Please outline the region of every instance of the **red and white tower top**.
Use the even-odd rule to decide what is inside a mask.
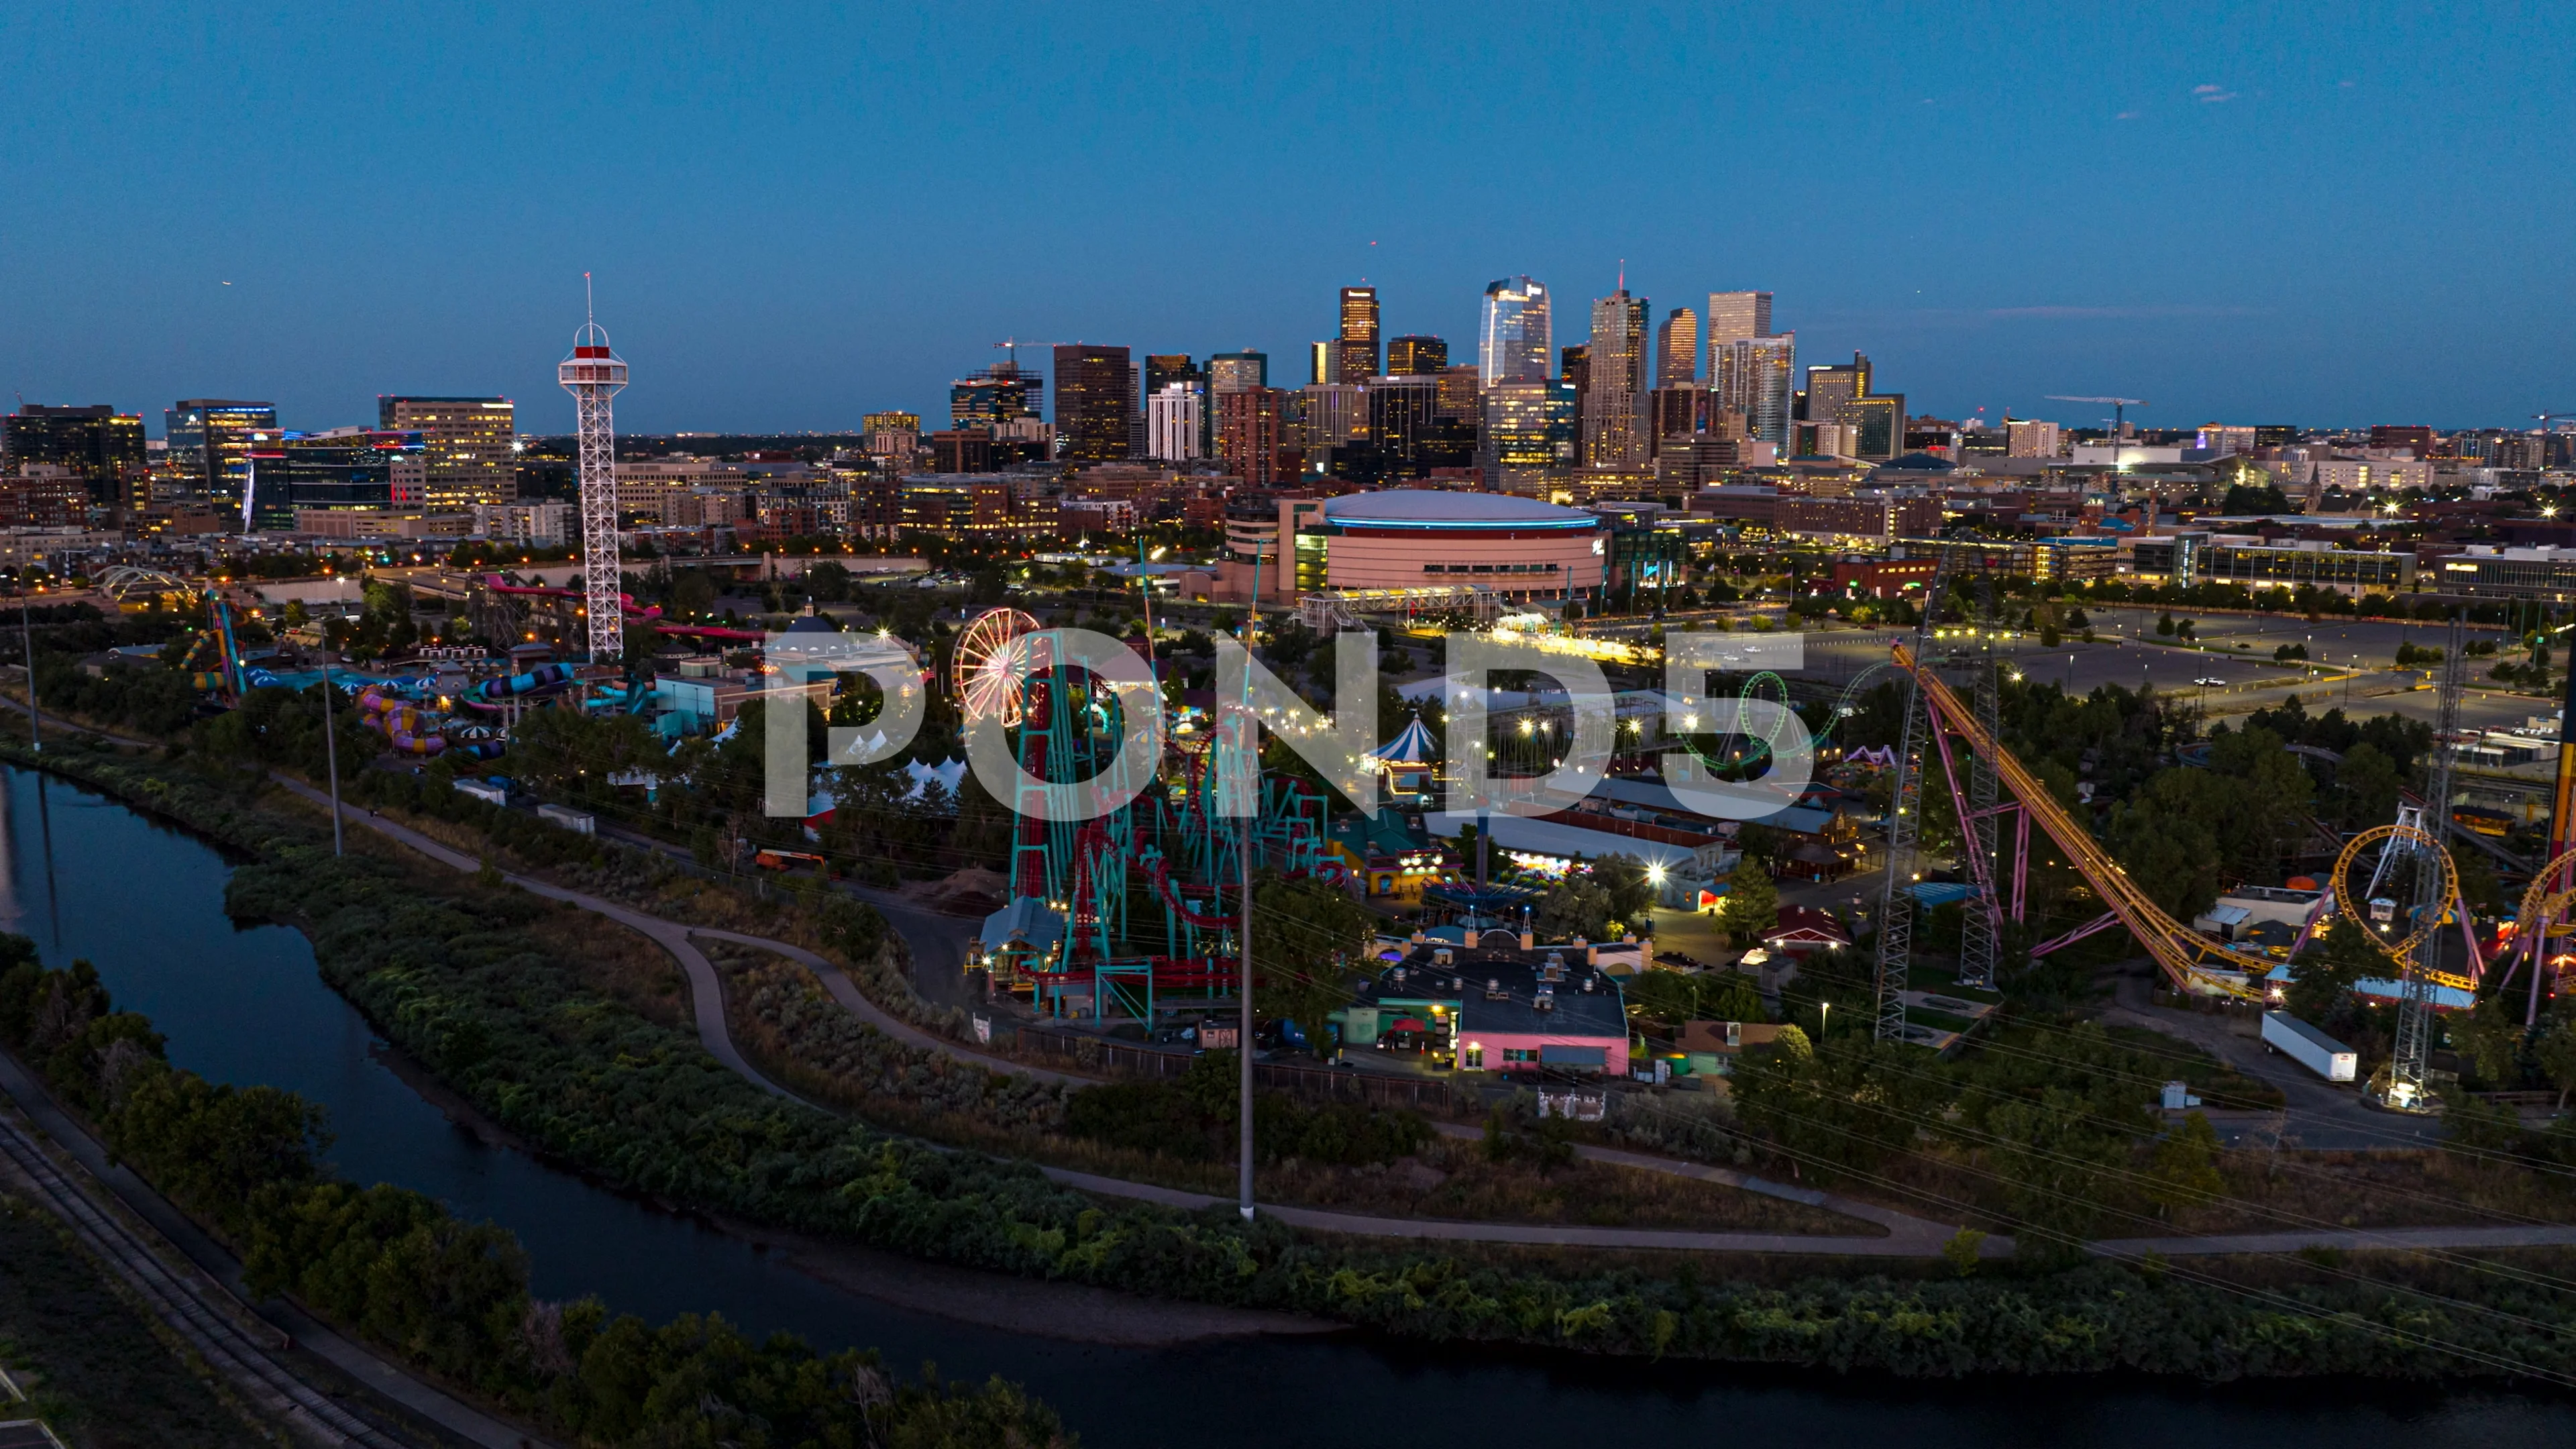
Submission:
[[[614,661],[623,655],[623,599],[618,532],[612,397],[628,384],[628,365],[612,352],[606,332],[591,316],[577,333],[572,353],[559,366],[559,382],[575,398],[577,407],[578,477],[582,525],[587,640],[592,663]]]

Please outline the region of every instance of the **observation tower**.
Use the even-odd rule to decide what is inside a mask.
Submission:
[[[617,504],[612,397],[628,384],[628,365],[611,351],[608,335],[586,311],[586,323],[577,333],[573,352],[559,364],[559,383],[576,398],[579,496],[582,521],[582,556],[589,655],[593,663],[615,661],[623,652],[621,578],[617,524]]]

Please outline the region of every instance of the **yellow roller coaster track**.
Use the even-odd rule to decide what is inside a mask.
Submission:
[[[2337,908],[2348,922],[2367,922],[2366,903],[2353,898],[2351,880],[2353,870],[2367,849],[2406,840],[2415,850],[2432,849],[2437,853],[2444,880],[2438,898],[2446,907],[2420,923],[2409,937],[2391,940],[2378,933],[2366,937],[2404,971],[2416,946],[2451,920],[2449,906],[2458,899],[2458,882],[2455,861],[2430,833],[2410,826],[2384,825],[2360,833],[2343,847],[2333,868],[2332,887]],[[2468,976],[2439,970],[2425,972],[2425,980],[2473,993],[2477,984]]]
[[[1970,749],[1993,762],[2007,790],[2066,855],[2106,907],[2148,952],[2178,990],[2225,995],[2258,1002],[2266,999],[2263,990],[2241,979],[2243,974],[2270,966],[2268,957],[2231,952],[2163,912],[2102,849],[2087,830],[2064,810],[2046,786],[1980,728],[1970,707],[1928,668],[1920,668],[1904,643],[1893,647],[1897,666],[1913,673],[1940,723],[1966,740]]]

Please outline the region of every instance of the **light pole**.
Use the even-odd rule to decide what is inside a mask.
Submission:
[[[344,856],[343,822],[337,768],[335,725],[336,701],[330,673],[328,626],[324,626],[321,654],[326,752],[333,824],[335,857]]]
[[[31,620],[26,583],[22,569],[19,581],[22,610],[22,647],[27,675],[28,704],[31,730],[31,744],[33,752],[41,755],[41,721],[33,656]]]

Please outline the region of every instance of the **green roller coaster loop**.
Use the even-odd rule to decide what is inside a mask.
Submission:
[[[1719,737],[1721,744],[1715,755],[1701,749],[1696,735],[1679,735],[1681,746],[1704,767],[1713,771],[1751,771],[1770,758],[1781,731],[1786,727],[1791,705],[1787,682],[1775,672],[1763,671],[1750,676],[1737,694],[1739,723],[1744,717],[1743,707],[1762,702],[1779,708],[1768,731],[1758,736],[1746,736],[1733,729]],[[1856,712],[1856,703],[1892,665],[1882,661],[1871,664],[1846,683],[1824,721],[1810,732],[1815,749],[1829,748],[1841,721]],[[1766,680],[1776,693],[1776,698],[1760,692]]]

